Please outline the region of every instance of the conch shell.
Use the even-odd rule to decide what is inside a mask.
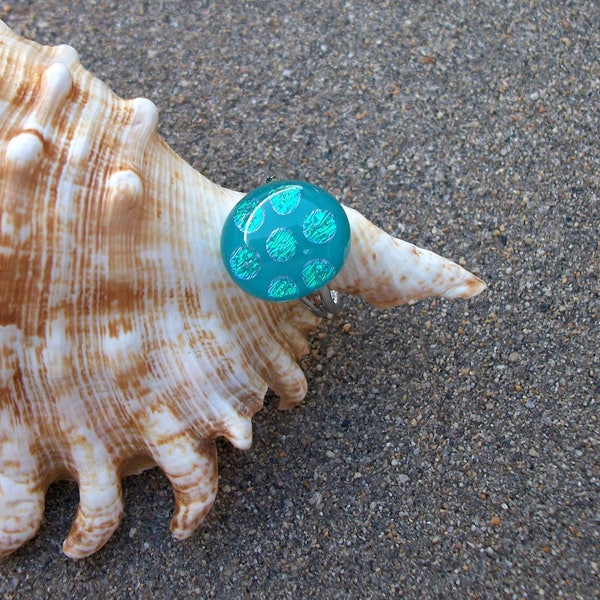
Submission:
[[[177,156],[156,133],[157,109],[148,99],[121,100],[80,65],[77,53],[69,46],[44,47],[18,37],[0,20],[0,490],[0,556],[11,553],[35,535],[42,519],[46,489],[56,478],[76,479],[81,494],[78,511],[62,549],[73,559],[88,556],[104,545],[121,522],[123,507],[120,478],[158,464],[173,485],[176,506],[170,529],[178,539],[189,537],[209,511],[217,494],[217,463],[214,439],[223,436],[241,450],[251,447],[252,416],[261,409],[268,387],[280,397],[280,408],[290,408],[305,398],[307,382],[296,361],[307,349],[306,335],[320,320],[300,302],[268,303],[247,295],[232,282],[222,265],[218,239],[226,216],[243,194],[217,187]],[[453,262],[387,235],[353,209],[345,208],[351,227],[351,250],[346,263],[330,286],[340,292],[358,295],[376,307],[391,307],[434,295],[464,299],[482,292],[486,284]]]

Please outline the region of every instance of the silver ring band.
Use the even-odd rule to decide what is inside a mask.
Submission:
[[[336,313],[342,308],[342,297],[340,293],[325,286],[319,292],[319,296],[321,303],[318,307],[308,296],[299,299],[316,315],[320,317],[326,317]]]

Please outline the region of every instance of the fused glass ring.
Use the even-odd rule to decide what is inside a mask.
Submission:
[[[227,271],[235,283],[248,293],[264,300],[279,302],[301,299],[318,314],[322,313],[307,297],[320,291],[326,312],[335,312],[339,304],[337,295],[329,292],[327,285],[342,268],[350,249],[350,226],[343,208],[331,194],[316,185],[299,181],[273,181],[251,191],[238,202],[226,219],[221,236],[221,255]]]

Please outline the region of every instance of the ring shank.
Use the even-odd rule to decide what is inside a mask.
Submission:
[[[340,293],[334,290],[332,290],[327,286],[325,286],[318,292],[321,303],[319,306],[315,305],[313,301],[308,297],[304,297],[300,299],[314,314],[320,317],[326,317],[336,313],[342,308],[342,297]]]

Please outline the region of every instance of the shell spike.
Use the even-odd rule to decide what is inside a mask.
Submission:
[[[388,308],[414,302],[428,297],[439,296],[446,298],[467,298],[477,295],[486,289],[486,283],[457,264],[430,251],[393,237],[381,230],[352,208],[346,208],[352,231],[352,242],[349,256],[343,269],[330,286],[343,292],[360,296],[369,303],[378,308]]]
[[[66,555],[74,559],[84,558],[99,550],[110,538],[121,522],[123,511],[123,504],[120,478],[115,469],[107,468],[101,472],[85,471],[79,482],[80,501],[76,516],[68,536],[63,543],[63,550]]]
[[[171,443],[167,442],[154,448],[153,457],[169,479],[175,496],[175,509],[171,524],[171,530],[176,539],[184,539],[190,536],[202,521],[212,506],[216,497],[218,482],[218,473],[216,449],[214,442],[208,441],[201,443],[191,436],[181,435],[176,441]]]
[[[35,536],[42,521],[45,503],[45,488],[41,481],[38,458],[30,452],[31,437],[27,427],[10,408],[0,408],[0,433],[10,429],[12,435],[0,434],[0,557],[7,555]],[[12,375],[16,365],[12,344],[17,344],[18,336],[6,331],[6,327],[0,329],[0,386],[4,383],[3,379],[8,374]]]
[[[17,484],[0,474],[0,558],[8,555],[34,537],[39,529],[44,513],[44,504],[45,490],[38,486],[36,490],[25,484]]]

